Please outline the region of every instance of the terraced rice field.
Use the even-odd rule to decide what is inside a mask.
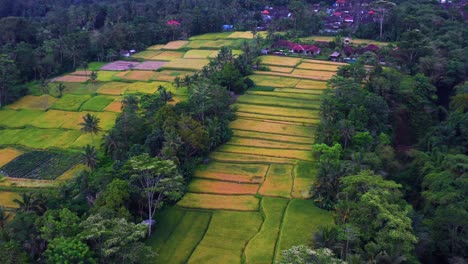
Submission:
[[[319,120],[318,110],[320,106],[321,94],[326,87],[326,81],[337,71],[338,64],[309,61],[298,58],[264,56],[261,63],[267,65],[271,71],[255,74],[250,77],[258,87],[239,97],[233,107],[237,108],[237,119],[229,124],[233,131],[233,138],[211,154],[209,163],[198,167],[188,188],[188,192],[177,205],[167,210],[181,210],[186,213],[211,213],[211,221],[207,224],[201,223],[206,229],[192,252],[188,254],[180,252],[173,256],[176,260],[170,262],[166,256],[154,258],[156,263],[275,263],[282,251],[292,246],[309,243],[313,231],[322,226],[333,224],[331,214],[316,207],[311,200],[303,200],[310,197],[310,187],[314,180],[316,173],[311,149],[314,142],[314,129]],[[176,252],[172,247],[185,240],[177,236],[168,236],[166,241],[159,241],[152,244],[156,248],[167,248],[171,252]],[[196,37],[187,46],[206,43],[228,35],[223,33]],[[165,232],[165,226],[161,225],[161,232]]]

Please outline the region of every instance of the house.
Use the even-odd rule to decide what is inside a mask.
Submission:
[[[223,31],[233,31],[234,29],[234,25],[229,25],[227,24],[222,26]]]
[[[345,15],[344,17],[343,15],[344,22],[347,23],[352,23],[354,22],[354,18],[353,17],[349,15]]]
[[[133,49],[131,50],[120,50],[119,55],[122,57],[129,57],[135,54],[136,52],[137,51]]]
[[[335,62],[338,61],[341,56],[341,54],[340,53],[335,51],[336,52],[332,52],[334,53],[330,54],[329,58],[330,60]]]
[[[378,46],[374,44],[370,44],[368,45],[362,49],[362,53],[369,52],[377,53],[380,51],[380,47],[378,47]]]
[[[321,49],[318,47],[314,45],[312,45],[300,44],[289,41],[284,40],[280,40],[275,43],[274,43],[272,47],[275,48],[287,48],[290,52],[298,54],[311,55],[316,55],[320,54]]]

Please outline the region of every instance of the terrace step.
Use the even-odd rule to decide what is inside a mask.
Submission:
[[[247,94],[254,95],[262,96],[266,96],[280,98],[296,99],[305,100],[319,101],[321,100],[321,96],[317,94],[299,93],[288,93],[276,91],[248,91]]]
[[[251,113],[241,112],[237,111],[236,114],[238,117],[242,117],[244,119],[248,119],[261,121],[272,122],[276,122],[280,121],[284,123],[285,122],[298,125],[311,125],[316,124],[320,121],[316,119],[309,119],[293,117],[287,117],[279,116],[267,115]]]
[[[216,194],[231,195],[248,195],[248,194],[252,195],[256,194],[260,186],[258,183],[240,183],[228,182],[212,180],[198,179],[194,179],[188,187],[188,191],[194,193]]]
[[[290,136],[274,134],[261,132],[238,130],[234,129],[233,131],[233,135],[239,137],[256,139],[267,140],[271,141],[276,142],[295,143],[308,144],[312,145],[314,143],[314,139],[312,138],[300,137],[294,136]]]
[[[301,118],[310,119],[318,119],[319,117],[318,110],[300,109],[282,107],[276,106],[256,105],[250,104],[238,103],[233,106],[236,107],[238,111],[248,113],[268,115],[272,116],[289,117]]]
[[[192,193],[188,193],[176,204],[179,206],[185,208],[201,209],[216,210],[224,210],[247,211],[258,211],[260,199],[252,195],[228,195],[210,194]]]
[[[312,146],[313,145],[303,144],[293,143],[275,142],[267,140],[259,139],[253,139],[238,137],[232,137],[230,141],[226,143],[228,144],[226,145],[234,145],[252,147],[256,147],[271,148],[278,149],[307,150],[311,150]]]
[[[274,157],[262,156],[247,154],[232,153],[220,151],[216,151],[209,156],[216,161],[228,162],[232,162],[238,164],[249,164],[253,162],[263,164],[273,164],[271,163],[280,164],[295,164],[299,161],[291,158],[282,158]]]

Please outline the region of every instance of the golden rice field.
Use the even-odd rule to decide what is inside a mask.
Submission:
[[[5,165],[16,158],[17,157],[24,153],[23,152],[19,150],[12,148],[3,148],[5,149],[0,149],[0,167],[4,166]]]
[[[208,65],[209,61],[208,59],[186,59],[182,58],[180,59],[176,59],[169,62],[163,66],[163,69],[175,69],[194,70],[201,70],[204,66]]]
[[[261,56],[260,59],[262,64],[271,65],[281,66],[284,67],[294,67],[299,64],[302,60],[301,58],[295,58],[280,56]]]
[[[181,48],[188,44],[188,41],[185,41],[180,40],[176,41],[173,41],[166,44],[162,49],[169,50],[176,50]]]

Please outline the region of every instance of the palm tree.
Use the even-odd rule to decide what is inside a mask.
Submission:
[[[90,133],[91,135],[92,142],[93,146],[95,145],[94,142],[94,135],[98,133],[101,129],[99,126],[100,119],[96,116],[88,113],[84,116],[83,115],[83,120],[84,122],[79,124],[81,127],[81,131],[83,131],[85,133]]]
[[[17,211],[22,212],[27,212],[32,211],[40,214],[46,211],[46,206],[44,205],[44,201],[42,196],[37,194],[38,193],[27,192],[29,193],[21,193],[21,198],[19,199],[15,199],[12,201],[19,205]]]
[[[179,76],[175,77],[174,82],[174,85],[175,83],[177,89],[179,89],[181,85],[181,79]]]
[[[167,92],[166,88],[160,85],[158,88],[158,90],[160,97],[166,105],[167,101],[168,102],[173,100],[173,96],[171,92]]]
[[[11,214],[7,213],[6,207],[5,206],[1,206],[0,209],[0,229],[4,227],[7,221],[11,218]]]
[[[94,170],[97,166],[98,161],[97,154],[96,150],[94,146],[87,145],[86,147],[83,147],[84,154],[83,152],[82,155],[83,161],[82,159],[83,164],[87,165],[91,170]]]
[[[139,102],[138,97],[137,97],[134,95],[127,95],[122,101],[122,110],[128,110],[135,111],[139,109],[138,104]]]
[[[96,71],[92,71],[90,75],[89,81],[92,83],[93,88],[93,92],[96,92],[96,89],[95,84],[98,77],[98,73]]]
[[[66,87],[61,81],[58,85],[57,89],[59,94],[58,95],[59,99],[60,98],[63,96],[63,92],[66,88]]]
[[[103,136],[103,141],[101,145],[104,149],[104,150],[107,155],[111,155],[114,159],[118,158],[116,154],[119,147],[119,140],[114,130],[111,130],[109,133]]]
[[[46,79],[42,79],[40,83],[40,88],[43,95],[45,95],[45,109],[49,108],[48,107],[48,96],[50,92],[49,81]]]

